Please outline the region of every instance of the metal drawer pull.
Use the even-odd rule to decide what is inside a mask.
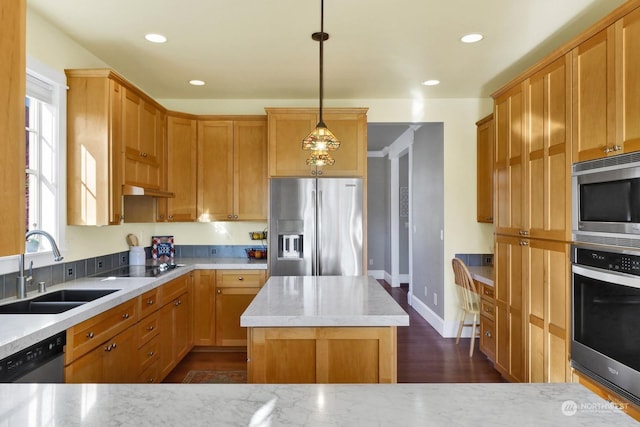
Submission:
[[[181,305],[181,301],[179,300],[177,300],[174,305],[177,306]]]
[[[485,334],[485,336],[489,338],[491,337],[491,333],[490,331],[486,331]]]
[[[221,289],[218,289],[217,292],[219,294],[223,293],[222,292]]]
[[[150,305],[154,304],[154,300],[153,299],[149,299],[147,302],[148,305]]]
[[[147,328],[149,330],[147,331],[151,331],[154,330],[154,326],[152,325],[151,325]]]
[[[243,281],[245,279],[241,276],[239,276],[238,279],[239,281]]]
[[[123,319],[127,319],[129,318],[129,314],[127,313],[126,313],[122,315]]]
[[[90,332],[86,334],[86,337],[90,339],[94,338],[94,336],[95,336],[93,332]]]
[[[149,358],[150,357],[154,355],[154,353],[155,352],[151,351],[149,352],[148,353]]]

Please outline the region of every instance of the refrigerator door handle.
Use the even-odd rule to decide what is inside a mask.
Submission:
[[[323,223],[322,225],[323,203],[323,194],[322,190],[318,190],[318,193],[316,201],[316,214],[317,218],[316,222],[316,226],[317,232],[315,236],[322,236],[322,231]],[[323,275],[322,270],[322,255],[320,238],[318,237],[316,239],[316,248],[317,254],[316,258],[317,266],[317,275],[319,276]]]
[[[311,190],[311,199],[316,208],[314,210],[313,219],[314,225],[313,223],[314,234],[312,244],[312,250],[311,275],[314,276],[318,275],[319,262],[318,249],[318,222],[317,199],[317,194],[316,190]]]

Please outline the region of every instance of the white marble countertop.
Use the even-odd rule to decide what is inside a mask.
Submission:
[[[366,276],[291,276],[275,277],[270,278],[241,316],[240,326],[251,327],[303,327],[362,326],[409,326],[409,316],[382,287],[374,278]]]
[[[62,384],[0,384],[0,410],[2,425],[11,426],[209,426],[213,425],[236,426],[278,426],[282,425],[303,426],[514,426],[636,426],[637,422],[579,384],[422,384],[318,385],[158,384],[154,385]]]
[[[60,314],[0,314],[0,359],[7,357],[38,342],[65,330],[81,322],[142,294],[188,272],[198,269],[267,269],[266,261],[259,262],[251,261],[245,258],[176,258],[175,262],[184,266],[170,271],[157,278],[139,277],[122,278],[86,277],[48,287],[47,291],[51,292],[62,289],[117,289],[118,291]],[[15,298],[0,300],[0,304],[15,302]],[[32,298],[42,295],[36,292],[30,292],[27,297]]]
[[[473,279],[488,285],[490,286],[494,286],[494,270],[493,266],[468,266],[469,271]]]

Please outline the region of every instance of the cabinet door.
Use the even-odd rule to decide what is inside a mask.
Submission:
[[[215,346],[215,270],[197,270],[195,276],[193,302],[193,333],[194,345],[199,346]]]
[[[493,174],[494,160],[493,156],[494,150],[494,136],[493,113],[476,123],[477,127],[477,222],[493,223]]]
[[[244,312],[264,283],[265,275],[264,271],[230,270],[218,270],[216,280],[216,306],[215,311],[216,345],[221,346],[247,346],[247,328],[240,326],[240,316]]]
[[[523,185],[525,174],[525,162],[523,148],[523,137],[524,133],[523,114],[524,102],[522,90],[522,86],[517,86],[511,90],[495,100],[494,117],[496,132],[496,155],[495,171],[496,187],[496,233],[503,234],[523,235],[527,233],[527,228],[523,221],[524,204]]]
[[[137,354],[137,343],[135,331],[135,327],[130,327],[108,341],[102,346],[103,356],[103,382],[110,383],[131,383],[136,381],[139,373],[139,364],[135,362],[138,359]]]
[[[0,68],[0,91],[2,98],[2,105],[0,109],[0,134],[3,140],[3,155],[0,164],[0,196],[4,206],[0,228],[4,240],[0,252],[0,257],[24,253],[25,196],[24,192],[25,184],[25,77],[26,0],[3,2],[0,8],[0,50],[4,56]]]
[[[191,349],[193,340],[192,335],[191,309],[189,293],[185,293],[179,297],[174,306],[173,318],[174,320],[173,324],[174,328],[173,332],[174,336],[174,360],[175,364],[181,361],[188,353]]]
[[[324,111],[324,120],[327,126],[341,142],[340,148],[329,153],[335,160],[335,164],[331,166],[318,167],[318,174],[327,177],[364,177],[366,173],[366,158],[367,126],[366,115],[362,113],[331,112],[331,110]]]
[[[158,337],[159,347],[160,378],[165,378],[177,364],[190,350],[192,341],[190,324],[191,320],[189,316],[190,306],[188,293],[184,293],[161,308],[159,322],[160,332]]]
[[[615,101],[614,60],[614,31],[613,26],[598,33],[575,48],[572,53],[573,58],[573,141],[574,161],[581,161],[599,158],[618,153],[617,146],[615,142]]]
[[[519,382],[526,381],[525,370],[524,310],[523,289],[525,289],[523,269],[526,258],[525,251],[527,239],[523,239],[507,236],[497,236],[495,249],[496,289],[496,306],[495,317],[496,339],[496,369],[510,381]]]
[[[82,71],[66,70],[68,89],[67,95],[67,221],[69,225],[108,225],[120,223],[122,212],[123,156],[122,133],[122,98],[124,90],[119,84],[108,77],[108,71],[100,75],[86,76]]]
[[[528,318],[528,343],[527,347],[529,378],[529,382],[565,382],[570,381],[569,346],[570,278],[569,245],[565,243],[531,239],[528,254],[528,277],[524,280],[527,284]]]
[[[311,176],[312,171],[315,172],[315,167],[307,166],[305,161],[310,155],[309,151],[302,150],[302,141],[315,127],[317,123],[317,116],[315,112],[284,112],[274,113],[268,112],[269,170],[269,177],[306,176]]]
[[[527,105],[526,112],[529,119],[526,148],[528,164],[528,170],[524,192],[527,201],[525,214],[529,216],[524,222],[529,224],[529,236],[560,240],[571,240],[571,172],[570,95],[571,62],[570,55],[566,55],[543,69],[525,82]]]
[[[233,219],[234,209],[233,205],[234,191],[233,173],[234,163],[234,126],[233,121],[225,120],[198,121],[198,134],[197,138],[198,152],[198,221],[210,221],[229,220]]]
[[[175,193],[175,197],[167,199],[167,211],[166,215],[168,221],[177,221],[188,222],[196,220],[196,154],[197,146],[196,141],[197,129],[195,120],[171,116],[167,117],[167,131],[168,135],[167,146],[167,181],[168,191]]]
[[[253,221],[266,221],[267,217],[268,196],[268,182],[267,161],[268,157],[267,134],[267,120],[234,121],[234,156],[233,179],[234,201],[233,211],[235,219]]]
[[[620,53],[621,58],[617,58],[616,65],[620,64],[617,71],[617,79],[618,83],[616,87],[617,93],[616,100],[620,102],[617,126],[621,127],[616,140],[621,142],[624,152],[640,151],[640,57],[638,53],[640,49],[640,9],[636,9],[621,19],[616,25],[617,38],[616,43],[616,54]]]
[[[65,383],[100,383],[104,382],[103,371],[103,366],[104,348],[100,346],[65,367]]]

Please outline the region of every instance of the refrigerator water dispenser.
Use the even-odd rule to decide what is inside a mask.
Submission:
[[[278,234],[278,258],[285,258],[289,259],[294,258],[303,258],[303,235],[299,234]]]

